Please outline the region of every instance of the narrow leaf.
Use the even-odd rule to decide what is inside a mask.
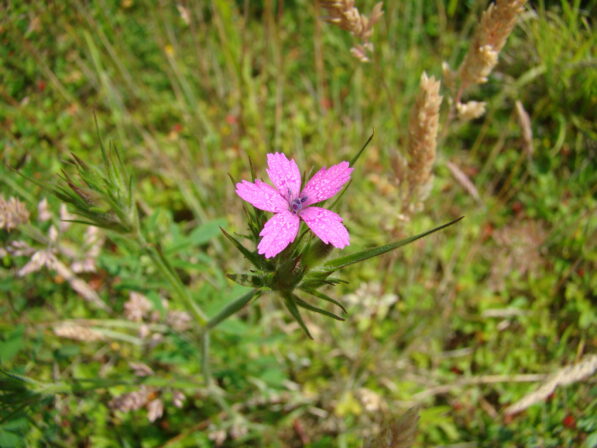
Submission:
[[[197,227],[186,237],[181,238],[177,243],[169,247],[164,251],[168,254],[173,254],[183,249],[187,249],[191,247],[199,246],[207,243],[219,234],[219,228],[227,223],[225,219],[216,219],[204,223]]]
[[[253,164],[251,157],[248,157],[249,164],[250,168],[251,178],[252,182],[254,182],[256,178],[256,173],[255,168]]]
[[[298,289],[300,289],[307,293],[325,301],[332,303],[340,308],[341,308],[344,313],[347,313],[347,311],[343,305],[338,301],[334,299],[319,291],[307,288],[302,288],[302,287]]]
[[[352,183],[352,179],[348,181],[348,182],[343,188],[342,190],[337,196],[329,208],[332,210],[335,210],[337,205],[340,201]]]
[[[220,227],[221,231],[227,239],[231,241],[240,252],[255,266],[260,269],[268,269],[268,263],[263,258],[256,254],[250,251],[246,248],[237,240],[233,236],[228,233],[222,228]]]
[[[218,235],[218,228],[226,224],[226,219],[216,219],[205,223],[194,229],[189,236],[190,243],[198,246],[206,243]]]
[[[456,219],[433,229],[397,242],[369,249],[367,249],[357,253],[335,259],[328,262],[318,269],[319,272],[330,273],[347,266],[353,264],[381,255],[411,243],[419,239],[438,231],[450,226],[464,218],[460,217]]]
[[[289,311],[303,329],[309,338],[313,339],[305,323],[295,302],[295,300],[299,298],[292,294],[291,293],[291,297],[284,296],[283,299],[286,306]]]
[[[375,132],[373,129],[372,133],[365,143],[359,151],[353,158],[349,163],[351,167],[356,163],[373,138],[375,134]]]
[[[245,305],[249,303],[252,299],[260,294],[260,290],[254,289],[234,300],[227,305],[215,316],[208,321],[207,326],[208,329],[212,329],[226,319],[242,309]]]
[[[375,132],[373,131],[372,133],[365,143],[359,151],[351,160],[349,163],[350,166],[353,167],[369,144],[374,136]],[[351,179],[343,188],[341,192],[337,195],[335,199],[329,208],[332,210],[335,210],[337,205],[340,201],[352,183]]]
[[[345,319],[333,313],[317,307],[312,305],[296,296],[294,296],[295,303],[299,306],[305,309],[327,316],[340,321],[344,321]]]

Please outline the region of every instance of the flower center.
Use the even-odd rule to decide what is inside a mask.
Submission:
[[[290,205],[291,211],[296,214],[297,213],[301,210],[302,210],[304,202],[307,200],[307,196],[302,196],[304,197],[297,198],[291,201],[289,205]]]

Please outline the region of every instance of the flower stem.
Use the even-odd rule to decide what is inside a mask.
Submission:
[[[154,265],[171,286],[179,300],[181,301],[201,328],[205,327],[208,321],[207,317],[200,307],[193,299],[177,273],[160,251],[156,249],[154,245],[148,243],[139,230],[136,234],[136,240],[141,248],[150,258]]]
[[[204,379],[207,386],[209,387],[211,383],[211,376],[209,364],[209,349],[210,339],[209,330],[205,329],[201,335],[201,368]]]

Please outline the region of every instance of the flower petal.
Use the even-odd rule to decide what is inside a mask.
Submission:
[[[236,193],[243,199],[259,209],[270,212],[280,212],[288,209],[288,202],[271,186],[257,179],[254,183],[244,180],[236,184]]]
[[[264,255],[267,259],[275,256],[287,247],[296,237],[300,223],[298,216],[286,210],[276,214],[266,222],[260,234],[262,238],[258,246],[258,253]]]
[[[301,193],[301,197],[306,197],[304,207],[327,199],[337,194],[346,182],[350,179],[353,168],[350,168],[348,162],[344,161],[329,168],[322,168],[310,179]]]
[[[314,233],[326,244],[331,244],[337,248],[344,248],[350,244],[350,238],[347,230],[342,223],[343,219],[338,214],[326,209],[318,207],[308,207],[300,212],[300,216]]]
[[[281,195],[288,199],[297,197],[300,191],[301,183],[301,177],[299,169],[296,163],[293,159],[289,160],[283,153],[269,153],[267,155],[268,167],[267,172],[273,184],[277,188]]]

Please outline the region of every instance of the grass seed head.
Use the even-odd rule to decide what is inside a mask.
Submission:
[[[104,336],[100,333],[90,328],[85,327],[80,325],[65,323],[66,324],[61,324],[54,327],[53,330],[56,335],[60,337],[79,341],[84,342],[92,342],[104,340]]]
[[[354,0],[319,0],[319,4],[327,11],[328,15],[325,20],[349,32],[362,42],[351,49],[351,53],[362,62],[369,62],[368,53],[373,52],[373,46],[370,42],[374,26],[380,19],[383,14],[383,4],[380,2],[375,5],[369,17],[362,14],[355,6]]]
[[[489,75],[497,63],[499,53],[503,47],[516,22],[517,17],[523,9],[526,0],[496,0],[483,14],[468,51],[458,71],[458,77],[460,81],[460,93],[473,85],[485,83]]]
[[[125,303],[124,308],[124,313],[126,318],[132,321],[141,322],[146,315],[152,308],[151,302],[143,295],[137,292],[133,291],[130,293],[129,300]]]
[[[0,195],[0,229],[4,229],[10,231],[29,221],[29,213],[25,205],[15,197],[10,197],[7,201]]]
[[[413,206],[423,201],[429,192],[432,178],[432,170],[436,155],[437,136],[439,125],[439,114],[442,98],[440,94],[440,82],[433,77],[428,77],[424,72],[421,78],[419,90],[409,121],[409,137],[408,152],[409,158],[407,175],[408,191],[405,202]]]

